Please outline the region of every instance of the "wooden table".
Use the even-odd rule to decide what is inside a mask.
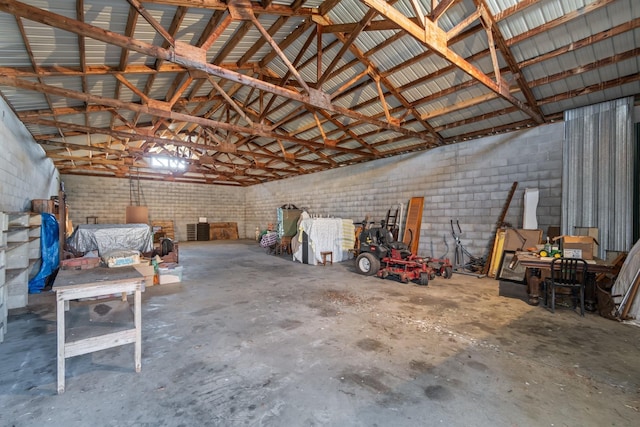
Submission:
[[[525,275],[525,279],[529,296],[529,303],[535,305],[539,304],[540,290],[540,284],[545,278],[550,276],[551,264],[554,258],[550,257],[540,257],[528,252],[517,252],[513,260],[520,265],[526,267],[527,271]],[[612,273],[617,266],[600,259],[587,260],[587,276],[585,291],[585,308],[591,311],[595,310],[596,306],[595,275],[601,273]]]
[[[135,343],[134,359],[135,371],[140,373],[141,367],[141,294],[145,280],[139,272],[132,267],[122,267],[118,268],[98,268],[87,270],[61,270],[56,278],[53,289],[56,293],[57,309],[57,389],[59,395],[65,391],[65,359],[71,357],[131,343]],[[69,307],[69,301],[84,298],[102,297],[113,295],[125,295],[130,292],[134,292],[134,328],[67,342],[65,336],[65,312]]]

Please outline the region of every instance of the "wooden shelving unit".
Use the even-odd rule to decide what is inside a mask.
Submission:
[[[40,239],[41,217],[39,213],[23,212],[5,213],[7,218],[6,245],[6,271],[5,284],[7,297],[6,301],[7,309],[26,307],[28,299],[28,283],[32,270],[36,270],[33,275],[37,273],[36,265],[40,263]]]

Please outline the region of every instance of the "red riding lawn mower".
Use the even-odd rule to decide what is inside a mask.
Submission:
[[[379,277],[384,279],[391,275],[396,275],[403,284],[416,280],[419,285],[425,286],[438,275],[448,279],[452,276],[452,266],[448,258],[439,259],[418,257],[410,251],[406,243],[395,241],[391,233],[386,227],[382,227],[366,229],[361,232],[359,239],[360,243],[359,254],[356,259],[356,269],[358,273],[371,276],[375,274]]]

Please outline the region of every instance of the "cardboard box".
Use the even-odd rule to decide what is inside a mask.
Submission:
[[[555,241],[560,240],[561,244],[563,257],[572,258],[581,258],[587,260],[591,260],[594,258],[595,248],[598,243],[597,240],[590,236],[566,236],[559,236],[553,240]]]
[[[595,244],[593,250],[593,252],[596,256],[599,252],[599,247],[598,243],[599,235],[598,228],[594,227],[577,227],[577,225],[574,229],[574,235],[579,236],[590,236],[594,238]]]
[[[134,267],[145,279],[145,287],[153,286],[155,271],[154,267],[147,262],[146,264],[142,264],[134,265]]]

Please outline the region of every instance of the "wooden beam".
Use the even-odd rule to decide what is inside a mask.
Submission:
[[[363,29],[363,31],[390,31],[402,29],[399,24],[388,19],[376,19]],[[332,24],[324,26],[323,30],[324,33],[343,33],[347,34],[353,32],[358,27],[359,23],[355,21],[355,23]],[[421,20],[412,16],[409,20],[417,25],[421,25]]]
[[[519,63],[520,68],[525,68],[560,56],[566,53],[575,51],[598,42],[609,39],[618,35],[635,30],[640,28],[640,18],[636,18],[614,27],[586,37],[548,52],[523,61]]]
[[[131,131],[126,131],[104,128],[99,128],[43,119],[35,117],[28,117],[21,120],[25,123],[39,124],[45,126],[51,126],[78,132],[81,134],[100,134],[107,135],[121,139],[152,142],[156,144],[182,146],[195,149],[208,150],[216,150],[214,145],[190,142],[186,140],[181,140],[169,138],[163,138],[152,135],[147,131],[143,129],[134,129]],[[334,148],[333,151],[341,151],[347,153],[371,158],[370,153],[355,149],[339,148]],[[307,146],[317,149],[321,149],[325,148],[323,144],[304,140]],[[237,155],[255,155],[255,153],[237,150]],[[282,135],[282,139],[291,140],[298,140],[286,135]],[[273,156],[272,159],[278,159],[278,156]],[[310,162],[310,164],[318,164],[315,162]],[[48,140],[52,136],[46,136]]]
[[[153,17],[144,7],[138,0],[127,0],[132,7],[146,20],[157,33],[161,35],[168,44],[175,47],[175,40],[173,36],[158,22]]]
[[[537,4],[541,0],[519,0],[516,4],[503,10],[495,15],[495,20],[500,21],[506,18],[522,11],[533,5]]]
[[[326,109],[353,119],[363,121],[379,127],[403,134],[411,135],[422,140],[432,140],[431,136],[427,135],[377,120],[371,119],[364,115],[351,110],[331,104],[328,95],[313,89],[310,94],[304,94],[261,81],[243,74],[224,69],[216,65],[203,62],[181,54],[172,49],[165,49],[106,30],[77,21],[12,0],[0,0],[0,10],[38,22],[78,34],[82,34],[104,42],[131,49],[144,54],[176,63],[186,67],[203,71],[209,74],[292,99],[317,108]]]
[[[297,41],[301,36],[313,26],[315,25],[314,21],[310,20],[305,20],[302,24],[295,29],[282,41],[279,44],[280,49],[284,51],[286,49],[293,43]],[[276,51],[272,51],[266,54],[259,62],[260,67],[266,67],[277,55]]]
[[[446,32],[446,36],[448,40],[450,40],[456,37],[480,18],[480,12],[477,8],[473,13],[460,22],[453,28]]]
[[[436,21],[448,10],[448,8],[452,6],[457,0],[441,0],[437,5],[437,6],[433,8],[431,13],[430,16],[431,20],[435,22]]]
[[[544,115],[541,109],[537,106],[537,101],[526,80],[522,72],[520,67],[506,42],[496,21],[489,11],[488,6],[484,0],[474,0],[481,14],[483,22],[486,27],[487,34],[489,38],[490,51],[495,49],[493,44],[494,40],[506,63],[511,73],[515,78],[519,88],[524,95],[530,108],[540,117],[544,120]],[[500,69],[496,58],[494,64],[494,74],[499,82]],[[494,51],[492,58],[495,54]]]
[[[525,40],[529,39],[535,35],[548,32],[550,30],[580,17],[600,9],[612,3],[614,3],[619,0],[595,0],[595,1],[576,10],[567,13],[551,21],[549,21],[529,31],[520,34],[507,40],[506,43],[510,46],[517,44]],[[538,2],[534,2],[533,4],[540,3]]]
[[[321,88],[322,84],[327,81],[328,77],[338,63],[353,44],[362,31],[372,20],[377,14],[376,10],[370,9],[361,20],[353,31],[349,35],[349,37],[343,40],[343,43],[339,51],[335,56],[323,74],[318,80],[318,88]],[[394,3],[396,0],[392,0]]]
[[[640,81],[640,73],[632,73],[632,74],[616,78],[605,82],[601,82],[581,88],[574,89],[563,93],[558,93],[538,101],[540,105],[544,105],[552,103],[556,103],[564,100],[573,98],[578,96],[582,96],[630,83]]]
[[[244,64],[249,61],[252,56],[257,53],[260,49],[268,40],[263,37],[256,41],[252,47],[248,49],[245,53],[236,63],[240,66]],[[267,33],[272,37],[276,34],[279,29],[288,21],[289,17],[284,16],[280,16],[270,27]],[[295,11],[301,7],[305,0],[296,0],[290,5],[291,9]]]
[[[115,74],[114,76],[118,81],[129,89],[143,101],[143,102],[148,103],[149,99],[147,95],[144,91],[139,89],[125,78],[122,74]]]
[[[251,21],[254,25],[259,31],[264,39],[268,41],[272,48],[278,55],[285,65],[286,65],[290,72],[296,79],[300,85],[304,90],[306,92],[312,96],[312,90],[307,84],[301,76],[297,70],[289,60],[285,54],[278,45],[268,32],[262,25],[253,13],[250,13]]]
[[[446,33],[429,20],[426,21],[426,27],[424,30],[401,13],[382,0],[361,0],[366,5],[377,10],[380,14],[397,23],[407,32],[430,49],[434,50],[437,54],[453,64],[488,88],[532,117],[536,122],[541,123],[544,121],[542,117],[515,97],[511,96],[507,88],[496,83],[480,70],[453,51],[447,47],[447,42]]]
[[[214,88],[240,116],[251,126],[255,125],[253,122],[247,115],[229,95],[224,91],[222,87],[221,87],[211,78],[209,78],[209,82]]]
[[[37,140],[36,142],[41,145],[54,147],[58,147],[70,150],[71,151],[88,151],[115,155],[125,157],[134,157],[140,155],[142,151],[134,147],[129,146],[122,141],[122,145],[127,148],[121,149],[115,149],[98,145],[78,144],[66,142],[47,140]]]

